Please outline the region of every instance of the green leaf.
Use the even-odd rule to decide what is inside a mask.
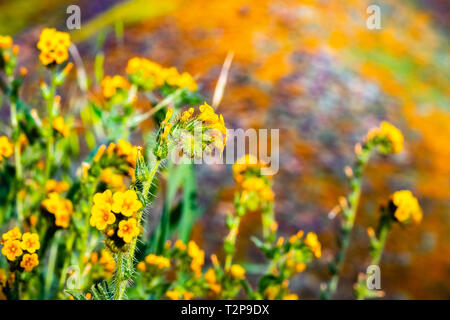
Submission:
[[[63,291],[70,295],[76,300],[87,300],[85,296],[81,290],[71,289],[67,289]]]

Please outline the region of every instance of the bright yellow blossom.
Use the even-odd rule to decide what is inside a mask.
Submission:
[[[33,268],[39,265],[38,255],[35,253],[31,254],[24,254],[20,263],[20,266],[27,272],[33,271],[32,270]]]
[[[8,49],[12,47],[13,43],[13,39],[9,36],[4,36],[0,35],[0,49]]]
[[[61,116],[57,116],[53,121],[52,125],[53,129],[54,129],[60,133],[65,137],[69,136],[70,132],[70,125],[66,124],[65,125],[64,118]]]
[[[10,157],[13,153],[13,145],[6,136],[1,136],[0,139],[0,161],[2,161],[4,157],[6,158]]]
[[[2,235],[2,239],[3,241],[12,240],[20,240],[22,236],[22,233],[21,233],[19,228],[18,227],[14,227],[14,228],[10,230]]]
[[[125,243],[130,243],[134,237],[136,237],[140,234],[140,230],[138,225],[137,224],[137,220],[133,218],[127,220],[123,220],[119,222],[119,229],[117,233],[118,236],[122,238]]]
[[[21,248],[21,242],[18,240],[8,240],[3,243],[2,254],[7,257],[8,260],[13,261],[18,257],[21,256],[23,252]]]
[[[103,80],[101,81],[102,93],[104,97],[108,99],[116,95],[118,89],[127,89],[131,86],[130,85],[127,79],[119,75],[116,75],[112,77],[110,76],[105,76]]]
[[[245,269],[241,266],[237,264],[233,264],[230,269],[230,272],[233,277],[239,279],[244,279],[245,277]]]
[[[125,192],[118,192],[114,193],[113,198],[112,210],[116,213],[120,213],[125,216],[129,217],[136,214],[142,207],[142,203],[138,200],[136,192],[133,190],[128,190]]]
[[[400,222],[408,222],[410,219],[416,223],[420,223],[422,219],[423,214],[417,199],[413,195],[411,191],[407,190],[396,191],[392,196],[392,201],[396,208],[394,214],[395,218]]]
[[[108,225],[113,224],[116,220],[116,216],[111,211],[111,207],[112,206],[107,203],[105,203],[101,205],[96,205],[92,206],[91,210],[90,225],[97,228],[99,231],[105,230]]]
[[[67,182],[63,181],[59,182],[53,179],[49,179],[46,183],[46,192],[49,193],[54,192],[61,193],[66,191],[69,189],[69,185]]]
[[[37,47],[41,52],[39,58],[42,64],[46,66],[53,64],[53,63],[60,64],[66,61],[69,57],[68,52],[68,48],[71,44],[71,42],[69,34],[64,32],[60,32],[53,28],[46,28],[42,30]]]
[[[305,244],[310,247],[310,248],[312,252],[316,258],[320,258],[321,256],[321,245],[316,234],[313,232],[309,232],[306,237],[305,240]]]
[[[23,234],[22,239],[21,248],[24,250],[29,251],[27,252],[32,253],[36,252],[36,250],[40,249],[39,235],[36,233],[34,233],[27,232]]]

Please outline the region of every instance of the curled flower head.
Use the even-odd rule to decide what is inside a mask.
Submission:
[[[41,63],[45,66],[56,64],[61,64],[66,61],[69,57],[68,48],[71,44],[70,35],[64,32],[60,32],[53,28],[46,28],[42,30],[37,47],[41,52],[39,56]]]
[[[0,139],[0,161],[4,160],[3,159],[3,158],[7,158],[11,156],[13,153],[13,145],[6,136],[1,136]]]
[[[54,192],[58,193],[62,193],[68,190],[69,189],[69,185],[67,182],[63,181],[61,181],[59,182],[53,179],[49,179],[46,183],[46,187],[45,188],[47,193],[51,193]]]
[[[125,243],[130,243],[134,237],[136,237],[140,234],[140,230],[138,225],[137,224],[137,220],[133,218],[127,220],[123,220],[119,222],[119,229],[117,233],[117,235],[121,238],[122,238]]]
[[[399,153],[403,150],[403,146],[404,140],[403,135],[400,130],[391,124],[383,120],[379,127],[371,129],[367,134],[365,140],[366,143],[372,141],[380,143],[382,147],[380,152],[386,153],[391,152],[395,154]]]
[[[35,253],[31,254],[24,254],[20,263],[20,266],[27,272],[31,272],[33,268],[39,265],[38,255]]]
[[[411,191],[407,190],[396,191],[392,196],[392,204],[395,206],[394,217],[398,222],[403,223],[408,223],[412,221],[416,223],[420,223],[422,219],[423,214],[417,198],[415,198]]]

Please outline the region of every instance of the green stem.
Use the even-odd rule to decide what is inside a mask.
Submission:
[[[51,247],[50,252],[47,268],[45,280],[45,295],[47,299],[51,297],[50,294],[52,284],[53,280],[53,277],[55,273],[56,260],[57,256],[59,242],[60,238],[60,234],[58,232],[55,237]]]
[[[342,270],[350,243],[352,230],[354,225],[355,220],[361,194],[361,189],[363,172],[369,160],[372,148],[370,145],[364,145],[362,151],[357,157],[356,163],[354,166],[353,172],[354,176],[350,180],[351,191],[348,197],[349,208],[343,208],[343,220],[341,224],[341,229],[338,243],[340,247],[340,251],[336,255],[334,263],[331,267],[332,277],[327,287],[325,292],[322,292],[322,298],[327,299],[331,299],[337,289],[339,281],[340,274]]]
[[[389,232],[391,228],[392,221],[387,212],[382,212],[382,214],[376,235],[376,239],[372,239],[371,246],[371,254],[372,258],[370,264],[371,265],[379,265],[386,242]],[[367,293],[368,288],[365,282],[366,278],[365,277],[359,281],[356,292],[356,298],[359,300],[363,300],[368,296]]]
[[[48,125],[47,138],[46,158],[45,177],[45,182],[47,182],[50,177],[51,171],[54,143],[53,127],[52,127],[54,116],[54,100],[56,88],[56,75],[54,71],[52,71],[51,78],[51,85],[49,98],[47,100]]]
[[[229,253],[226,254],[225,263],[225,271],[226,271],[230,270],[232,263],[233,256],[235,249],[235,245],[241,219],[241,217],[237,216],[236,219],[236,224],[235,228],[231,229],[229,233],[226,238],[225,242],[230,244],[233,248],[233,252]]]
[[[10,104],[10,112],[11,124],[13,132],[14,151],[15,167],[15,175],[17,187],[15,191],[16,203],[17,214],[19,225],[22,225],[23,217],[23,200],[20,194],[20,190],[23,184],[23,170],[22,166],[20,145],[19,141],[20,133],[20,129],[18,125],[17,107],[16,102],[16,98],[11,97]]]
[[[123,257],[123,253],[121,250],[117,255],[117,267],[115,277],[115,283],[114,300],[120,300],[122,299],[125,292],[126,284],[127,280],[125,279],[124,278]]]
[[[161,162],[161,160],[156,160],[156,161],[151,170],[149,174],[149,178],[143,184],[143,189],[144,201],[147,202],[147,196],[151,186],[154,178],[157,172]],[[135,250],[136,249],[137,237],[136,238],[135,237],[130,245],[130,250],[128,256],[128,265],[130,268],[133,266],[133,262]],[[137,219],[137,224],[139,227],[142,219],[142,212],[148,204],[149,203],[144,203],[143,206],[142,211],[138,214]]]

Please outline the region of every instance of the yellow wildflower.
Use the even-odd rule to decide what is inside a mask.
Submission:
[[[145,262],[142,261],[137,264],[137,269],[141,271],[141,272],[145,272],[146,270],[146,266]]]
[[[59,64],[65,62],[68,58],[68,48],[71,44],[70,38],[69,34],[64,32],[60,32],[53,28],[46,28],[41,32],[39,41],[37,45],[38,48],[41,52],[39,56],[40,61],[43,65],[47,66],[54,63]]]
[[[63,181],[59,182],[53,179],[51,179],[46,182],[46,192],[49,193],[54,192],[61,193],[66,191],[69,189],[69,185],[67,182]]]
[[[9,36],[4,36],[0,35],[0,49],[10,49],[13,44],[13,39]]]
[[[108,225],[112,224],[116,221],[116,217],[111,211],[111,205],[107,203],[102,203],[104,204],[100,205],[95,204],[91,209],[90,225],[97,228],[99,231],[105,230]]]
[[[313,232],[309,232],[306,237],[305,240],[305,244],[310,247],[310,248],[312,252],[316,258],[320,258],[321,256],[321,245],[316,234]]]
[[[104,153],[106,149],[106,147],[103,143],[98,149],[95,156],[93,158],[93,162],[98,162]]]
[[[181,295],[181,293],[179,291],[175,290],[168,290],[166,293],[166,295],[169,299],[174,300],[179,300]]]
[[[127,89],[131,86],[130,85],[127,79],[119,75],[116,75],[112,77],[111,76],[107,76],[101,81],[102,93],[104,97],[108,99],[116,95],[118,89]]]
[[[101,206],[105,204],[109,204],[111,207],[113,203],[113,198],[112,193],[110,190],[106,190],[102,193],[96,193],[93,198],[93,202],[96,206],[97,205]]]
[[[21,242],[18,240],[8,240],[3,243],[3,247],[1,251],[3,255],[7,257],[8,260],[13,261],[18,257],[21,256],[23,252],[21,248]]]
[[[125,243],[130,243],[134,237],[136,237],[140,234],[140,230],[138,225],[137,224],[137,220],[133,218],[127,220],[123,220],[119,222],[119,229],[117,233],[118,236],[122,238]]]
[[[191,292],[185,291],[183,293],[183,299],[186,300],[191,300],[194,296],[195,295]]]
[[[114,193],[113,198],[112,210],[116,213],[120,213],[125,216],[129,217],[137,213],[140,208],[141,210],[142,204],[138,199],[136,192],[133,190],[128,190],[125,192],[118,192]]]
[[[22,239],[21,248],[24,250],[28,251],[29,253],[33,253],[40,248],[39,235],[36,233],[34,233],[27,232],[23,234]]]
[[[392,197],[392,202],[396,207],[394,215],[396,219],[400,222],[406,222],[411,219],[416,223],[420,223],[422,219],[423,214],[418,201],[413,195],[411,191],[407,190],[402,190],[394,193]]]
[[[186,245],[183,243],[184,242],[178,239],[175,243],[174,246],[177,249],[181,251],[187,250],[186,249]]]
[[[196,278],[200,277],[201,275],[201,269],[204,263],[204,251],[199,248],[197,244],[193,241],[189,241],[188,246],[188,254],[192,259],[190,266],[192,271],[193,271]]]
[[[54,129],[59,132],[65,137],[69,136],[70,132],[70,125],[66,124],[65,125],[64,118],[61,116],[57,116],[53,121],[52,125],[53,129]]]
[[[245,269],[241,266],[237,264],[235,264],[231,266],[230,271],[231,275],[235,278],[240,279],[244,279],[245,277]]]
[[[35,253],[31,254],[24,254],[24,255],[20,264],[21,267],[25,269],[26,272],[28,272],[32,271],[33,268],[39,265],[38,255]]]
[[[293,293],[289,294],[288,294],[284,296],[282,300],[297,300],[299,299],[297,294],[291,294]]]
[[[147,264],[157,266],[159,269],[170,268],[170,259],[160,256],[159,256],[152,254],[148,254],[150,255],[146,256],[145,261]]]
[[[114,173],[113,172],[111,168],[106,168],[101,172],[100,179],[103,183],[104,182],[116,190],[122,191],[126,189],[126,187],[124,183],[124,178],[122,175]]]
[[[10,230],[2,235],[2,239],[3,241],[12,240],[20,240],[22,236],[22,233],[21,233],[19,228],[18,227],[14,227],[14,228]]]
[[[9,142],[9,139],[5,136],[1,136],[0,139],[0,161],[4,160],[3,159],[4,156],[6,158],[10,157],[13,153],[13,144]]]

